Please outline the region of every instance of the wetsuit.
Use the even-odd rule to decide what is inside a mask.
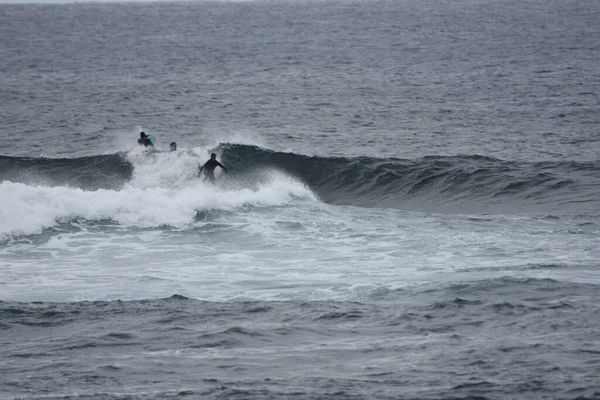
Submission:
[[[138,139],[138,143],[147,147],[150,146],[154,146],[155,141],[155,137],[151,135],[147,135],[142,138]]]
[[[226,172],[227,172],[226,168],[219,162],[217,160],[213,159],[209,159],[199,170],[199,175],[203,170],[205,171],[205,175],[210,181],[214,183],[215,181],[214,171],[217,166],[221,167]]]

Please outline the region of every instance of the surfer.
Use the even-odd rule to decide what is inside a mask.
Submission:
[[[171,142],[170,145],[170,151],[172,152],[177,150],[177,146],[176,142]]]
[[[145,147],[152,146],[153,148],[155,141],[155,137],[151,135],[146,135],[145,132],[140,132],[140,139],[139,137],[138,142],[140,145],[144,145]]]
[[[227,169],[219,162],[216,159],[216,154],[212,152],[210,159],[203,165],[199,169],[199,175],[201,175],[203,170],[205,176],[204,180],[208,179],[211,183],[215,184],[215,180],[214,171],[217,166],[221,167],[227,174]]]

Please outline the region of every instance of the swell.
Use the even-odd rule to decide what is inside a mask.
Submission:
[[[186,398],[285,398],[310,399],[365,398],[363,393],[378,393],[374,398],[398,399],[398,386],[407,387],[411,380],[424,381],[427,388],[411,398],[495,399],[507,397],[499,394],[531,392],[533,398],[552,398],[549,393],[558,393],[557,398],[574,398],[568,395],[581,389],[597,391],[598,354],[593,335],[600,328],[597,316],[598,287],[545,280],[512,280],[502,279],[461,285],[461,289],[449,287],[417,298],[409,294],[394,302],[350,301],[206,302],[175,295],[169,298],[125,301],[36,302],[32,303],[0,302],[0,319],[5,339],[0,354],[5,365],[0,390],[29,398],[31,394],[42,393],[34,398],[145,399]],[[587,372],[580,374],[564,374],[563,370]]]
[[[0,156],[0,182],[7,181],[22,183],[30,185],[61,186],[77,187],[85,190],[106,189],[118,189],[131,179],[133,171],[133,165],[124,158],[122,154],[99,155],[76,158],[40,158]]]
[[[26,302],[0,301],[0,319],[4,324],[4,330],[18,325],[27,326],[59,327],[78,322],[100,321],[104,318],[110,317],[119,320],[129,320],[133,324],[145,314],[149,315],[154,326],[176,327],[185,322],[202,324],[215,323],[214,330],[207,338],[218,335],[235,336],[253,336],[248,330],[236,324],[229,329],[219,326],[218,320],[230,318],[238,322],[239,314],[249,318],[269,320],[277,317],[286,322],[291,318],[289,312],[295,314],[293,319],[300,321],[340,321],[371,320],[375,308],[393,312],[387,316],[393,321],[399,315],[395,312],[400,304],[415,313],[424,312],[430,314],[433,310],[452,309],[486,308],[495,312],[523,308],[533,311],[540,310],[570,309],[584,307],[595,310],[594,304],[598,297],[598,285],[593,283],[577,283],[546,278],[519,278],[503,276],[480,280],[459,280],[450,282],[395,288],[391,286],[370,286],[369,290],[357,288],[343,300],[315,300],[267,301],[261,300],[239,301],[204,301],[176,294],[166,298],[151,298],[135,300],[110,300],[51,302]],[[121,331],[111,330],[102,339],[128,341],[136,338],[135,330]]]
[[[433,156],[414,159],[359,157],[353,158],[311,156],[273,151],[253,146],[233,144],[223,144],[221,148],[223,160],[232,170],[245,171],[266,167],[281,169],[301,179],[324,201],[333,204],[369,207],[385,207],[405,209],[442,209],[459,210],[467,212],[500,209],[511,211],[534,209],[540,211],[550,211],[570,209],[580,212],[598,210],[600,205],[595,194],[600,190],[600,162],[578,162],[570,161],[548,162],[514,162],[476,155],[453,156],[449,157]]]
[[[361,157],[322,157],[274,151],[255,146],[224,143],[214,150],[221,153],[223,162],[233,174],[250,182],[260,181],[260,170],[271,169],[283,171],[301,180],[322,200],[331,204],[427,211],[475,213],[495,212],[514,213],[535,211],[539,213],[554,214],[572,213],[583,214],[597,213],[600,207],[597,194],[600,189],[600,162],[557,161],[553,162],[516,162],[476,155],[450,156],[434,156],[412,159]],[[85,157],[56,159],[0,156],[0,182],[9,181],[35,185],[76,187],[86,190],[106,189],[119,190],[132,179],[135,167],[123,153]]]

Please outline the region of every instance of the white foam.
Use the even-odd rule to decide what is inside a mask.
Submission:
[[[161,155],[162,162],[147,165],[148,170],[146,174],[143,166],[137,165],[132,183],[119,191],[102,189],[94,191],[85,191],[77,188],[61,187],[33,186],[5,181],[0,184],[0,237],[39,233],[44,229],[75,218],[94,220],[110,219],[124,225],[129,225],[142,227],[169,226],[181,227],[194,222],[197,211],[216,209],[231,210],[239,207],[284,205],[297,197],[314,199],[316,197],[303,184],[284,174],[273,171],[271,179],[255,189],[246,188],[243,182],[232,182],[225,188],[221,188],[214,191],[207,190],[195,174],[188,171],[181,172],[180,165],[188,165],[193,170],[190,159],[173,154]],[[157,168],[163,162],[165,169]]]
[[[209,155],[206,150],[201,149],[183,150],[172,152],[160,152],[146,149],[141,146],[126,154],[127,159],[134,167],[133,176],[129,184],[133,187],[144,189],[160,187],[169,188],[182,188],[189,186],[190,180],[196,177],[198,173],[198,167],[200,160],[208,159]]]

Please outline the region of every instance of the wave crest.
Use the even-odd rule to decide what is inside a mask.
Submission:
[[[277,168],[301,179],[324,201],[333,204],[369,207],[385,207],[426,211],[431,210],[469,213],[498,211],[511,213],[530,210],[551,212],[557,210],[565,211],[570,209],[580,212],[600,209],[596,194],[600,188],[600,181],[597,177],[600,170],[600,162],[539,162],[535,163],[511,162],[489,157],[474,155],[443,157],[427,157],[412,159],[358,157],[354,158],[336,157],[321,157],[273,151],[253,146],[234,144],[225,144],[220,146],[225,162],[233,169],[246,171],[265,166]]]

